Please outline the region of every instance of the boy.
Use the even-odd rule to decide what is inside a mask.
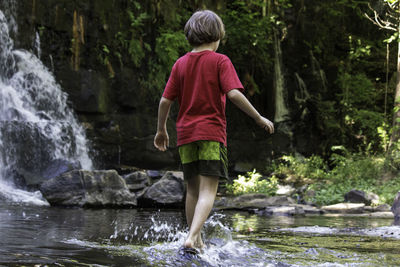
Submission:
[[[155,148],[165,152],[170,142],[166,128],[166,123],[171,104],[177,98],[179,103],[179,112],[176,124],[177,132],[177,145],[179,149],[187,189],[185,209],[189,232],[183,246],[186,251],[195,253],[195,248],[201,249],[204,245],[202,241],[200,231],[212,208],[217,191],[219,177],[228,179],[227,166],[226,129],[225,107],[226,101],[226,96],[237,106],[252,118],[260,126],[270,133],[274,131],[273,123],[260,115],[242,93],[243,87],[230,60],[227,56],[214,52],[218,49],[219,43],[225,34],[224,25],[219,16],[213,12],[208,10],[196,11],[185,25],[184,34],[194,49],[177,60],[173,67],[162,97],[159,104],[157,132],[154,141]]]

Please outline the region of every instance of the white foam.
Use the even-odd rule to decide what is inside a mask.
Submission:
[[[26,205],[41,206],[50,206],[50,204],[45,200],[40,192],[40,191],[33,192],[23,191],[25,190],[16,189],[13,187],[4,183],[4,182],[0,181],[0,197],[5,199],[13,203]]]

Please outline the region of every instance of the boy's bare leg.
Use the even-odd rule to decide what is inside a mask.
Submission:
[[[198,247],[202,247],[203,245],[201,238],[200,231],[206,220],[213,206],[218,187],[218,177],[207,176],[199,175],[199,191],[197,203],[194,212],[193,218],[190,227],[189,234],[184,244],[185,247],[193,248],[197,246]]]
[[[190,178],[186,185],[186,199],[185,208],[186,218],[189,229],[190,229],[192,222],[196,206],[198,200],[199,192],[199,186],[200,178],[197,174],[196,176]]]

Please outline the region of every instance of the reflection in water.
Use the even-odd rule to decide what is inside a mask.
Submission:
[[[392,223],[391,219],[312,217],[263,217],[246,213],[228,212],[214,214],[207,222],[204,229],[204,235],[207,247],[199,258],[189,261],[176,253],[182,244],[187,232],[183,211],[177,210],[162,211],[127,209],[92,209],[20,206],[0,204],[0,265],[28,265],[43,264],[65,266],[87,266],[87,264],[103,266],[274,266],[333,266],[358,266],[362,263],[372,262],[372,266],[380,261],[383,256],[391,265],[400,264],[400,259],[394,253],[400,249],[400,240],[373,239],[369,237],[333,236],[307,236],[297,233],[282,233],[273,231],[277,228],[291,228],[316,225],[329,227],[346,228],[355,226],[369,228],[373,225],[388,226]]]

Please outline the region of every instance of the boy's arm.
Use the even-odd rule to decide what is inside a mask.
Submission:
[[[248,100],[239,90],[235,89],[233,89],[227,93],[227,95],[231,102],[232,102],[249,116],[254,119],[257,124],[261,127],[267,131],[272,134],[274,131],[274,126],[272,122],[265,118],[261,116],[258,112]]]
[[[168,146],[169,146],[169,137],[167,131],[166,124],[170,108],[173,102],[173,101],[170,100],[166,98],[162,97],[159,104],[158,115],[158,122],[157,131],[156,135],[154,139],[154,145],[158,150],[162,151],[166,151]]]

